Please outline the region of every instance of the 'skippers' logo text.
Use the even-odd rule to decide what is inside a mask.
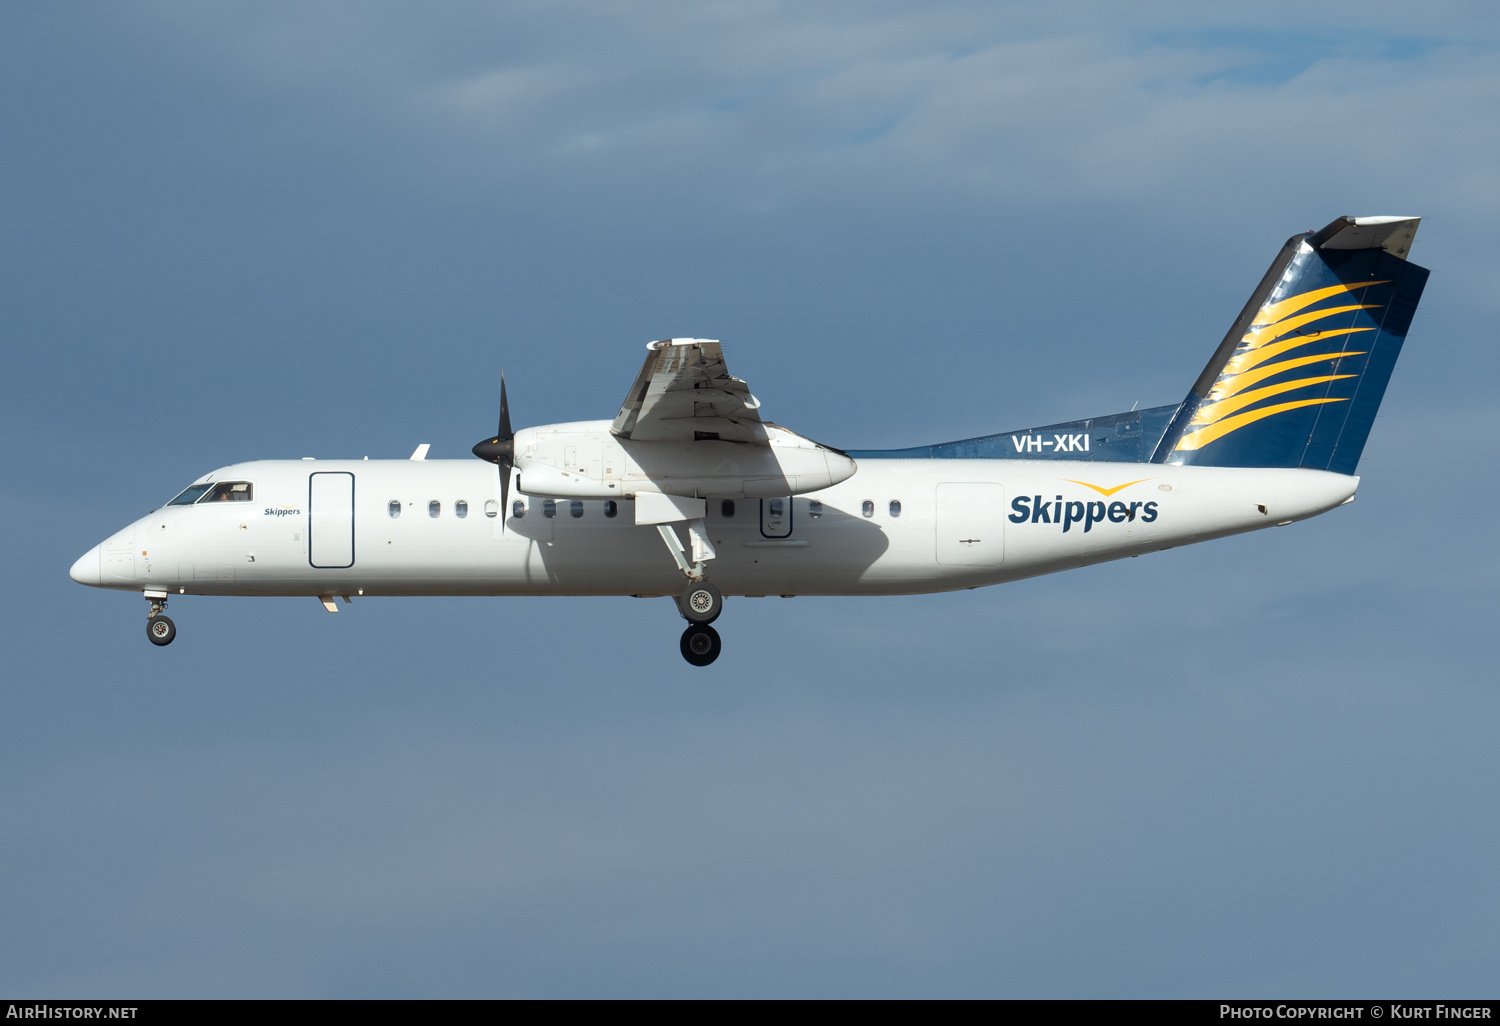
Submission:
[[[265,516],[274,517],[284,517],[298,515],[302,515],[302,509],[290,506],[282,506],[280,507],[267,508],[263,511]]]
[[[1083,532],[1087,533],[1095,524],[1107,522],[1119,524],[1139,520],[1143,523],[1152,523],[1158,518],[1158,502],[1124,501],[1068,501],[1060,494],[1050,501],[1045,501],[1042,495],[1030,496],[1017,496],[1011,503],[1012,512],[1007,519],[1014,524],[1058,524],[1064,534],[1076,524],[1081,524]],[[1065,478],[1070,483],[1082,485],[1095,491],[1108,498],[1123,489],[1150,479],[1142,479],[1110,488]]]

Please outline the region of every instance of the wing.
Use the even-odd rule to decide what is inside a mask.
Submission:
[[[610,430],[618,437],[642,441],[675,441],[720,440],[769,446],[767,434],[758,413],[759,404],[743,380],[728,375],[720,343],[716,340],[692,339],[671,339],[649,343],[647,358]]]

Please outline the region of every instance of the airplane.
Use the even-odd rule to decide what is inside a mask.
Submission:
[[[502,374],[498,429],[471,449],[480,460],[429,460],[425,443],[406,460],[265,460],[222,466],[93,548],[71,565],[71,579],[91,587],[140,592],[148,602],[147,636],[155,646],[171,644],[177,627],[164,613],[171,595],[313,596],[331,613],[355,597],[439,595],[604,595],[672,597],[686,622],[679,651],[692,666],[713,664],[723,648],[714,624],[727,596],[902,595],[972,589],[1300,521],[1351,502],[1360,483],[1354,472],[1429,273],[1407,259],[1419,217],[1344,217],[1288,240],[1181,403],[893,451],[838,449],[766,420],[746,382],[729,374],[718,340],[675,338],[648,343],[646,359],[615,418],[513,429]]]

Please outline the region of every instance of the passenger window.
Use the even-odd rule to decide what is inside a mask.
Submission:
[[[167,505],[189,505],[195,502],[214,486],[210,484],[196,484],[191,486],[170,501]]]
[[[769,500],[769,512],[771,517],[778,518],[784,516],[784,500],[779,498]]]
[[[441,513],[441,503],[437,500],[431,500],[428,505],[428,513],[430,517],[435,518],[439,517]]]
[[[200,501],[207,502],[228,501],[247,502],[252,500],[252,485],[247,482],[221,482],[213,487],[212,491]]]
[[[606,500],[603,505],[603,511],[606,518],[614,518],[618,512],[618,507],[615,500]]]
[[[581,518],[584,514],[584,503],[580,500],[572,500],[570,503],[570,515],[574,518]]]
[[[897,500],[892,500],[889,504],[889,515],[894,518],[901,516],[901,503]]]
[[[484,511],[487,517],[493,518],[497,516],[498,512],[498,504],[494,499],[485,501]]]
[[[809,500],[808,505],[808,513],[810,518],[815,519],[820,518],[823,514],[823,504],[817,500]]]
[[[543,515],[547,518],[555,518],[557,511],[556,502],[552,499],[545,499],[543,503]]]
[[[862,504],[862,515],[867,518],[873,517],[874,511],[874,503],[870,500],[865,500]]]
[[[721,515],[725,518],[733,518],[735,514],[735,502],[731,499],[725,499],[721,501]]]
[[[526,506],[523,500],[515,500],[512,505],[512,515],[515,519],[519,519],[523,518],[526,512]]]
[[[388,504],[388,514],[390,518],[395,519],[400,517],[402,510],[402,503],[398,500],[391,500]]]
[[[466,500],[457,500],[454,506],[454,515],[458,518],[462,519],[467,517],[468,509],[468,504]]]

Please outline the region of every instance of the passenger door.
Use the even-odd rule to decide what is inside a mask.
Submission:
[[[354,564],[354,474],[345,472],[318,472],[310,475],[308,508],[309,528],[308,549],[310,565],[319,568],[347,568]]]

